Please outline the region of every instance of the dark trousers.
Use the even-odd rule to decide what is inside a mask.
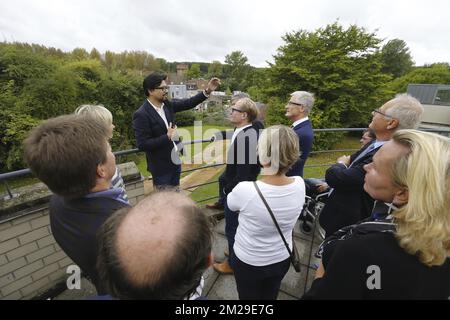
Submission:
[[[276,300],[278,295],[282,280],[288,271],[290,264],[290,258],[277,263],[265,266],[253,266],[243,262],[233,254],[230,257],[230,263],[233,269],[240,301],[241,300]]]
[[[166,174],[160,175],[152,175],[153,181],[153,185],[155,189],[160,189],[168,186],[169,187],[175,187],[179,186],[180,182],[181,168],[181,166],[177,166],[177,168],[172,172]]]
[[[230,210],[225,200],[225,205],[224,209],[225,215],[225,234],[227,238],[229,251],[229,255],[231,256],[233,251],[233,247],[235,239],[236,232],[238,225],[238,213]]]
[[[219,198],[217,202],[225,206],[226,198],[226,196],[224,192],[225,182],[225,171],[219,176],[218,180],[219,184]]]

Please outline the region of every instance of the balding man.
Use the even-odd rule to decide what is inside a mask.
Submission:
[[[116,299],[158,299],[167,300],[196,299],[201,296],[204,281],[202,275],[212,262],[211,246],[212,242],[212,235],[207,218],[191,199],[184,195],[173,191],[161,191],[152,194],[138,203],[134,208],[120,210],[107,220],[98,234],[99,246],[98,269],[102,283],[110,296]]]
[[[307,159],[312,149],[314,136],[312,126],[308,116],[314,104],[314,95],[305,91],[297,91],[292,93],[288,103],[285,107],[286,111],[285,116],[291,120],[292,124],[291,126],[297,135],[299,139],[300,152],[299,159],[287,173],[286,176],[299,176],[303,177],[303,170]]]
[[[364,165],[372,162],[373,155],[377,152],[382,145],[389,141],[397,130],[404,129],[416,129],[420,123],[423,112],[423,108],[418,100],[406,94],[402,94],[387,102],[378,109],[372,111],[372,121],[369,126],[376,134],[376,140],[363,146],[359,151],[350,156],[343,156],[337,159],[337,163],[332,166],[327,170],[325,178],[328,185],[333,188],[319,219],[320,224],[328,236],[345,226],[351,225],[370,216],[373,207],[374,201],[363,189],[365,174]]]

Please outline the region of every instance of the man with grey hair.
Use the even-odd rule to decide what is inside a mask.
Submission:
[[[285,116],[289,118],[293,122],[291,127],[293,128],[299,139],[300,149],[299,159],[287,173],[286,176],[299,176],[303,177],[303,169],[310,152],[312,148],[314,136],[312,126],[308,116],[314,104],[314,95],[305,91],[297,91],[292,93],[289,101],[286,106],[286,112]]]
[[[363,146],[359,151],[350,156],[342,156],[337,159],[337,163],[332,166],[327,170],[325,178],[329,186],[333,188],[329,195],[326,205],[320,216],[319,221],[327,236],[332,234],[341,228],[355,223],[370,216],[374,205],[374,201],[363,189],[365,175],[364,165],[372,162],[372,157],[383,144],[390,140],[396,131],[402,129],[416,129],[419,125],[423,112],[423,108],[418,100],[406,94],[401,94],[390,100],[379,108],[372,111],[372,120],[369,126],[375,133],[376,140]]]

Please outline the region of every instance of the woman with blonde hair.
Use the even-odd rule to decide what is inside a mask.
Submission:
[[[321,247],[322,261],[311,288],[305,295],[304,299],[449,299],[450,292],[450,139],[439,135],[413,130],[399,130],[375,155],[371,164],[365,165],[366,174],[364,188],[377,202],[371,219],[342,229],[324,241]]]
[[[255,183],[250,181],[240,182],[227,196],[227,204],[231,211],[239,211],[239,223],[232,252],[230,256],[230,263],[233,268],[240,299],[276,299],[282,280],[290,267],[290,255],[270,214],[256,188],[258,187],[271,209],[284,237],[292,252],[292,235],[293,229],[303,206],[305,197],[305,188],[303,179],[299,176],[287,177],[286,173],[298,159],[299,149],[298,137],[292,129],[285,126],[278,125],[267,128],[262,132],[258,142],[258,150],[259,160],[262,167],[262,178]]]
[[[74,114],[79,115],[86,115],[93,118],[98,121],[106,125],[109,130],[109,134],[110,140],[113,136],[113,131],[115,127],[113,123],[113,117],[111,112],[107,108],[102,105],[89,105],[81,105],[75,110]],[[124,201],[128,203],[128,198],[125,187],[124,181],[121,174],[120,170],[117,166],[115,173],[111,181],[111,189],[119,190],[118,197]]]

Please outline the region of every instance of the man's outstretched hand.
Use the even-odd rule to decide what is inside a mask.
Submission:
[[[205,90],[207,94],[209,94],[214,91],[219,87],[221,83],[219,78],[214,77],[208,82],[207,89]]]

